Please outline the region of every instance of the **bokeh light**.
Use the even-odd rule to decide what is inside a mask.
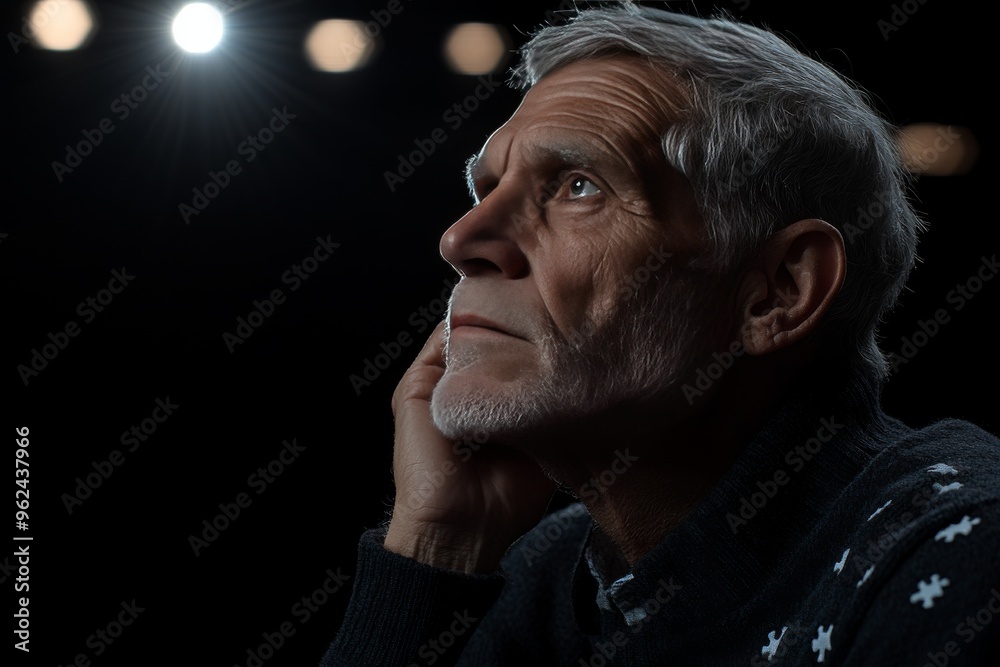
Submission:
[[[34,31],[34,40],[39,47],[50,50],[65,51],[77,49],[87,40],[94,28],[94,20],[92,12],[85,2],[78,0],[42,0],[34,5],[30,13],[29,24]]]
[[[447,36],[445,43],[445,57],[450,67],[458,73],[473,75],[485,74],[496,70],[506,59],[508,48],[506,35],[500,26],[483,23],[463,23],[454,27]]]
[[[343,19],[329,19],[317,23],[311,30],[306,39],[305,48],[308,59],[315,69],[328,72],[344,72],[360,68],[369,61],[375,50],[375,40],[366,33],[363,22]]]
[[[966,127],[927,123],[919,123],[902,127],[897,136],[898,145],[905,167],[911,172],[925,175],[942,176],[964,174],[971,170],[975,163],[979,153],[979,145],[970,129]]]

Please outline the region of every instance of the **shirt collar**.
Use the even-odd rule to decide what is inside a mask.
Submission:
[[[828,384],[800,384],[787,393],[788,398],[770,416],[761,430],[749,441],[735,463],[684,521],[631,569],[618,549],[596,525],[591,530],[577,571],[586,563],[592,590],[595,582],[597,608],[623,619],[630,628],[644,623],[652,607],[659,611],[663,605],[650,605],[654,597],[673,601],[665,615],[687,625],[739,606],[753,591],[754,584],[783,552],[800,545],[805,533],[821,519],[837,496],[877,453],[883,441],[905,427],[883,414],[879,405],[880,382],[873,376],[859,375],[846,382],[843,374],[825,375]],[[817,465],[806,466],[751,524],[735,529],[727,516],[739,511],[741,500],[756,490],[755,483],[789,467],[786,454],[815,436],[819,429],[832,423],[840,428],[824,446],[824,455]]]

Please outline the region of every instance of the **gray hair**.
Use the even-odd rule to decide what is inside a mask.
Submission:
[[[667,162],[690,181],[706,225],[712,262],[720,273],[737,270],[760,250],[766,238],[800,218],[821,218],[837,228],[845,240],[848,268],[843,286],[821,326],[822,335],[830,341],[839,357],[883,378],[888,374],[888,363],[876,341],[877,327],[895,304],[915,262],[917,235],[926,227],[906,199],[912,177],[904,170],[890,125],[875,113],[865,94],[828,67],[801,53],[771,32],[724,18],[702,18],[621,2],[612,6],[580,10],[567,23],[543,27],[521,48],[521,60],[513,71],[513,84],[525,91],[553,70],[576,61],[622,54],[638,55],[672,73],[689,94],[683,119],[662,133],[662,149]]]

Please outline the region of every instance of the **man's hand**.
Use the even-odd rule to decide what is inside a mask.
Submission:
[[[555,489],[555,484],[544,475],[538,465],[519,452],[488,442],[465,462],[457,455],[453,443],[444,437],[432,422],[430,411],[431,392],[444,374],[443,337],[445,325],[443,321],[436,327],[395,390],[392,401],[395,423],[394,476],[396,495],[392,517],[384,545],[387,549],[430,565],[469,573],[495,570],[508,547],[539,521]]]

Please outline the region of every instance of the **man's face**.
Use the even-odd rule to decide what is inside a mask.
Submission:
[[[694,299],[692,274],[683,267],[704,249],[701,219],[686,179],[665,164],[659,138],[684,101],[679,93],[667,94],[672,82],[632,57],[614,57],[573,63],[551,73],[531,88],[514,114],[489,140],[469,168],[478,203],[445,233],[441,241],[441,254],[464,277],[452,295],[446,350],[447,369],[432,397],[432,414],[439,429],[453,439],[483,431],[511,439],[663,389],[686,371],[697,345],[693,339],[708,334],[699,320],[705,299]]]

